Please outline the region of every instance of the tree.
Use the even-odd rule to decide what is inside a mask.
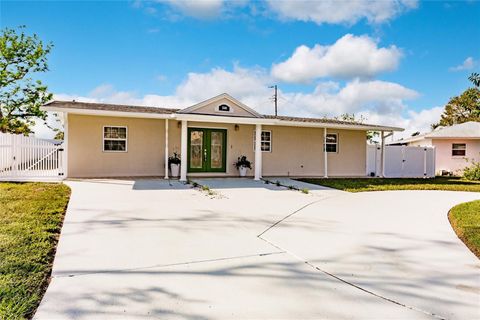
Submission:
[[[36,119],[46,120],[47,115],[45,111],[39,110],[41,106],[52,99],[52,94],[48,92],[47,87],[39,80],[34,80],[31,78],[33,74],[48,71],[47,57],[53,45],[50,43],[44,44],[35,33],[32,37],[24,33],[25,26],[21,26],[17,30],[6,28],[1,31],[0,38],[0,132],[20,133],[26,135],[30,134]]]
[[[468,79],[474,84],[477,88],[480,87],[480,74],[476,73],[472,73]]]
[[[338,117],[334,117],[334,119],[339,120],[353,122],[361,124],[367,120],[362,114],[359,119],[357,119],[354,113],[350,114],[349,113],[345,113],[343,114],[342,114]],[[379,136],[380,135],[378,131],[367,131],[367,135],[366,138],[368,142],[372,143],[374,142],[374,138]]]
[[[64,131],[59,130],[57,131],[56,132],[56,133],[54,137],[54,139],[59,140],[64,140]]]
[[[432,125],[433,129],[439,126],[449,126],[466,122],[471,121],[480,121],[480,90],[477,88],[467,88],[460,96],[452,97],[445,107],[444,111],[439,122]]]

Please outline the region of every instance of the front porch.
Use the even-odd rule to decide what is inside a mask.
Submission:
[[[262,153],[261,143],[256,143],[253,141],[261,141],[262,129],[262,124],[251,125],[227,124],[223,123],[209,124],[204,124],[183,120],[181,123],[181,133],[180,138],[181,152],[180,150],[181,160],[180,181],[187,181],[187,175],[199,177],[206,176],[229,176],[236,175],[233,163],[239,157],[244,155],[253,162],[253,176],[254,180],[260,180],[262,176]],[[166,140],[165,152],[166,156],[165,165],[166,178],[168,178],[168,137]],[[254,130],[254,139],[248,134]],[[168,130],[168,120],[166,120],[166,130]]]

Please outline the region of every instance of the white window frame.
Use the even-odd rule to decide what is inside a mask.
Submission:
[[[336,137],[335,141],[337,142],[333,143],[327,143],[325,140],[324,143],[324,150],[328,153],[338,153],[339,151],[339,146],[338,133],[327,133],[327,137],[329,135],[333,135]],[[328,151],[326,146],[327,144],[330,145],[334,145],[336,146],[335,151]]]
[[[452,143],[451,152],[451,156],[455,158],[461,158],[466,157],[467,149],[467,144],[465,143]],[[465,154],[463,155],[454,155],[453,152],[455,150],[461,150],[465,152]],[[454,148],[454,145],[464,145],[465,147],[464,149]]]
[[[103,126],[102,131],[102,148],[103,152],[108,153],[124,153],[128,152],[128,128],[129,127],[125,126],[105,125],[107,126]],[[126,133],[126,137],[124,138],[105,138],[105,128],[125,128]],[[105,150],[105,140],[125,141],[125,150]]]
[[[220,113],[234,113],[234,108],[231,106],[227,104],[223,103],[224,104],[221,104],[215,107],[215,112]],[[229,107],[229,110],[228,111],[220,110],[220,106],[223,105],[225,105]]]
[[[271,153],[273,148],[272,147],[272,131],[270,130],[262,130],[262,134],[264,132],[268,132],[270,136],[269,146],[269,150],[262,150],[262,152],[264,152]],[[253,132],[253,149],[255,152],[256,139],[256,135],[254,130]],[[261,140],[260,143],[265,142],[267,142],[268,141]]]

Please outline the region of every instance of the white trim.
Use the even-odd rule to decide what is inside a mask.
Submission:
[[[219,95],[203,101],[184,109],[183,109],[177,112],[180,114],[188,114],[203,107],[213,103],[216,101],[219,101],[223,99],[229,100],[232,103],[237,105],[241,108],[255,117],[260,118],[262,117],[262,115],[258,113],[238,100],[226,93],[223,93]]]
[[[372,126],[357,125],[314,122],[288,121],[277,119],[272,119],[260,117],[223,116],[221,115],[207,115],[183,113],[185,109],[178,112],[179,113],[161,114],[134,112],[99,110],[68,108],[61,108],[42,106],[41,110],[56,112],[67,112],[71,114],[118,117],[140,118],[171,119],[204,122],[226,123],[247,124],[254,124],[272,125],[298,127],[329,128],[368,131],[404,131],[403,128],[383,126],[378,127]]]
[[[384,131],[381,131],[381,166],[380,177],[384,178],[385,176],[385,137],[386,139]]]
[[[68,176],[68,155],[69,151],[68,142],[69,133],[68,128],[68,113],[64,111],[63,115],[64,127],[64,132],[63,147],[64,151],[63,152],[63,171],[64,169],[63,175],[63,179],[66,179]]]
[[[128,151],[128,127],[126,126],[108,125],[104,125],[102,129],[102,152],[107,153],[127,153]],[[125,128],[126,132],[126,137],[124,138],[105,138],[105,128]],[[121,141],[125,141],[125,150],[105,150],[105,140]]]
[[[263,130],[262,128],[262,133],[265,132],[269,132],[270,134],[270,142],[269,140],[270,146],[270,150],[267,151],[263,150],[261,151],[264,153],[271,153],[273,149],[272,136],[272,130]],[[254,130],[253,133],[253,151],[257,150],[256,149],[256,130]],[[262,140],[260,141],[260,145],[261,147]]]
[[[385,139],[393,135],[393,131],[386,135],[384,131],[381,131],[381,171],[381,177],[384,178],[385,176]]]
[[[365,131],[383,131],[381,130],[388,131],[404,131],[404,129],[399,127],[379,126],[368,126],[364,125],[344,124],[328,123],[316,122],[310,122],[292,121],[273,119],[277,121],[273,124],[275,125],[284,126],[305,127],[323,128],[338,129],[358,130]]]
[[[220,113],[218,114],[223,114],[234,113],[234,111],[235,109],[231,106],[227,104],[224,103],[224,104],[217,105],[215,108],[215,112]],[[222,106],[225,105],[230,109],[228,111],[220,110],[220,106]]]
[[[444,139],[451,140],[480,140],[480,136],[478,137],[460,137],[462,136],[454,137],[437,137],[433,136],[428,139],[436,140],[440,140]]]
[[[257,118],[244,117],[234,116],[210,115],[196,114],[182,114],[178,113],[180,114],[175,114],[175,119],[182,120],[192,121],[197,122],[207,122],[218,123],[241,124],[252,124],[250,125],[260,124],[275,125],[277,120],[273,119]]]
[[[339,153],[339,134],[337,133],[326,133],[326,127],[325,130],[325,134],[324,148],[327,153]],[[327,142],[327,138],[329,135],[333,135],[336,137],[335,140],[336,141],[335,143]],[[336,145],[335,151],[327,151],[327,144],[331,145],[334,144]]]
[[[187,157],[188,149],[187,151],[188,137],[188,122],[185,120],[182,121],[181,134],[181,156],[180,177],[180,181],[185,182],[187,181],[187,161],[188,163]]]
[[[255,147],[255,158],[254,169],[255,171],[254,180],[260,180],[262,177],[262,159],[261,144],[256,142]],[[255,131],[256,137],[256,141],[261,141],[262,124],[257,124],[256,127]]]
[[[41,109],[45,111],[58,112],[66,112],[70,114],[103,116],[114,117],[144,118],[165,119],[170,119],[174,118],[175,114],[173,113],[160,114],[158,113],[134,112],[121,111],[101,110],[84,109],[72,108],[59,108],[46,106],[42,106]]]
[[[451,145],[451,157],[455,159],[461,158],[465,158],[467,154],[467,143],[460,143],[452,142]],[[453,151],[455,150],[458,151],[463,151],[466,153],[463,155],[453,155]],[[454,149],[454,145],[464,145],[465,147],[464,149],[460,149],[458,148]]]
[[[164,178],[167,179],[169,179],[169,167],[168,163],[169,153],[169,122],[167,118],[165,121],[165,174]]]
[[[328,178],[328,153],[326,149],[327,132],[327,128],[325,126],[323,134],[323,144],[324,162],[324,178]]]
[[[216,129],[229,130],[229,128],[228,127],[214,126],[205,126],[201,125],[201,126],[193,124],[189,124],[188,127],[188,128],[205,129]]]

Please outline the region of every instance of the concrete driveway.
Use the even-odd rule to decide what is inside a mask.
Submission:
[[[68,181],[73,190],[55,260],[51,283],[36,314],[35,319],[282,319],[480,319],[480,262],[456,237],[447,220],[447,211],[455,204],[480,198],[478,193],[423,191],[400,191],[352,194],[325,188],[314,188],[309,195],[246,179],[204,179],[197,182],[210,186],[215,194],[209,195],[176,182],[168,183],[162,180],[139,180],[135,181],[105,180]]]

